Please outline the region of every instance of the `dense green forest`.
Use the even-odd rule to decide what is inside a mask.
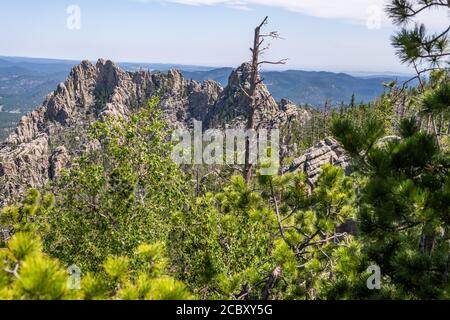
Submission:
[[[359,104],[353,99],[337,108],[326,107],[320,110],[312,110],[312,118],[304,125],[290,128],[289,140],[298,144],[300,153],[326,137],[332,136],[340,143],[351,159],[351,175],[330,164],[324,166],[314,188],[310,188],[302,172],[260,176],[258,166],[251,177],[223,169],[220,179],[209,180],[198,190],[192,168],[178,167],[171,159],[172,143],[156,97],[128,119],[113,117],[98,122],[89,130],[89,138],[101,146],[76,159],[68,170],[42,190],[31,189],[22,202],[4,208],[0,216],[2,237],[0,255],[0,299],[307,299],[450,299],[450,75],[448,66],[448,29],[442,33],[428,34],[424,26],[407,24],[421,7],[449,9],[446,1],[415,1],[393,0],[386,10],[400,29],[391,39],[401,61],[414,68],[419,85],[415,88],[401,83],[386,83],[386,93],[370,104]]]

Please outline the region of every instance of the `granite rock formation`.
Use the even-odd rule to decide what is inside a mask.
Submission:
[[[248,112],[248,99],[242,91],[250,89],[251,65],[248,63],[244,63],[231,73],[227,86],[220,96],[217,102],[208,114],[206,121],[208,127],[237,127],[241,128],[245,127],[245,119]],[[265,84],[261,82],[257,85],[256,94],[256,99],[258,102],[258,108],[255,114],[255,124],[263,124],[275,121],[280,111],[280,107],[269,92]]]
[[[65,82],[58,85],[55,91],[47,96],[44,102],[33,111],[21,119],[15,130],[0,146],[0,208],[16,195],[22,195],[28,187],[42,187],[48,179],[55,178],[70,162],[70,158],[82,152],[89,147],[86,136],[87,128],[95,121],[109,115],[127,115],[146,103],[149,98],[158,94],[161,100],[161,107],[169,123],[178,127],[184,127],[194,119],[203,120],[209,109],[215,102],[223,89],[216,83],[208,81],[202,84],[184,79],[179,71],[172,70],[165,74],[141,71],[135,72],[126,72],[118,68],[110,61],[99,60],[95,65],[88,61],[84,61],[73,69]]]
[[[349,174],[349,159],[337,141],[331,138],[327,138],[306,151],[304,155],[294,160],[291,165],[283,170],[283,173],[300,171],[305,173],[308,183],[312,187],[314,186],[321,172],[322,166],[328,163],[342,168]]]
[[[160,106],[166,119],[171,126],[184,128],[191,127],[193,120],[202,120],[204,129],[230,126],[243,127],[246,111],[246,98],[240,88],[249,86],[250,68],[249,64],[243,64],[230,75],[229,83],[224,89],[215,81],[206,81],[202,83],[185,79],[178,70],[171,70],[166,73],[155,73],[146,71],[128,72],[122,70],[110,61],[100,60],[95,64],[85,60],[73,68],[68,78],[46,97],[43,103],[21,120],[14,131],[0,146],[0,208],[23,194],[30,187],[41,187],[50,179],[57,177],[60,172],[69,165],[71,159],[92,147],[87,138],[87,130],[92,123],[109,115],[128,116],[154,96],[160,96]],[[257,87],[257,95],[261,102],[256,118],[256,124],[276,126],[284,125],[295,119],[300,122],[308,117],[308,112],[285,100],[278,104],[269,93],[265,85],[262,81]]]

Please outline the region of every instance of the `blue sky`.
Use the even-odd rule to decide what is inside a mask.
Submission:
[[[381,11],[377,12],[377,8],[382,8],[384,0],[70,0],[1,0],[0,8],[0,55],[74,59],[89,59],[106,58],[117,61],[190,64],[213,66],[235,66],[249,59],[253,28],[266,14],[271,18],[267,30],[278,30],[285,39],[274,42],[267,58],[290,58],[286,68],[340,71],[403,72],[409,69],[400,65],[390,45],[390,36],[395,30]],[[67,26],[69,15],[66,10],[71,4],[80,7],[80,29],[71,30]],[[438,26],[449,22],[447,15],[428,19]]]

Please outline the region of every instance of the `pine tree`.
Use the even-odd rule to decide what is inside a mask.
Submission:
[[[333,128],[335,136],[355,159],[355,168],[363,178],[358,211],[362,245],[360,256],[355,258],[353,274],[360,272],[372,264],[380,266],[385,285],[380,292],[363,290],[362,278],[351,277],[353,271],[347,271],[347,275],[336,280],[334,289],[347,287],[347,295],[353,289],[357,297],[361,297],[374,295],[385,298],[414,298],[425,299],[448,298],[450,294],[450,282],[448,276],[450,256],[450,236],[449,232],[450,220],[450,154],[439,149],[435,137],[424,132],[420,132],[415,119],[404,119],[400,125],[400,138],[383,138],[383,123],[368,120],[359,128],[347,120],[334,121]],[[336,290],[331,290],[334,294],[338,294]]]
[[[412,28],[409,27],[410,23],[417,19],[422,12],[436,10],[448,11],[450,7],[449,1],[411,0],[391,0],[386,9],[387,13],[394,23],[403,28],[392,37],[392,44],[396,49],[398,55],[402,62],[413,66],[422,85],[421,75],[437,67],[448,67],[450,53],[448,45],[448,35],[450,31],[450,26],[441,32],[434,34],[428,34],[425,25],[416,22]],[[422,65],[425,69],[420,69]]]
[[[166,275],[167,257],[166,259],[164,246],[160,243],[140,245],[131,257],[125,256],[119,257],[111,256],[106,259],[102,266],[102,270],[96,273],[81,273],[75,282],[70,281],[71,276],[58,260],[50,257],[43,252],[40,238],[24,232],[18,232],[7,243],[7,247],[0,251],[0,300],[34,300],[40,300],[83,299],[87,300],[98,299],[153,300],[185,300],[194,298],[184,284]]]
[[[30,232],[39,235],[43,235],[47,233],[50,227],[49,220],[53,212],[54,206],[54,196],[50,193],[45,194],[43,197],[37,189],[30,189],[23,200],[20,204],[3,208],[0,214],[0,225],[4,228],[0,240],[0,245],[5,244],[13,234],[20,232]]]
[[[392,0],[386,8],[387,13],[394,23],[402,28],[392,38],[392,44],[396,50],[401,62],[413,67],[416,76],[405,82],[402,89],[399,93],[399,100],[405,102],[406,98],[404,92],[405,86],[415,80],[419,81],[418,91],[423,97],[419,115],[426,121],[426,130],[429,132],[433,131],[439,144],[447,137],[442,137],[442,120],[447,119],[447,128],[450,128],[450,121],[449,117],[450,101],[447,90],[450,82],[449,72],[450,60],[449,38],[450,24],[446,29],[434,34],[428,34],[425,24],[416,22],[412,28],[410,24],[419,19],[421,14],[428,11],[437,10],[448,12],[450,5],[449,1],[396,0]],[[429,74],[429,83],[425,80]]]
[[[351,107],[349,108],[352,108],[356,107],[356,101],[355,94],[352,94],[351,101],[349,106]]]
[[[208,194],[198,199],[196,209],[178,217],[171,242],[172,256],[180,257],[176,264],[183,269],[178,270],[183,281],[200,290],[204,298],[241,299],[312,299],[316,297],[321,279],[328,278],[336,261],[330,258],[335,250],[352,242],[352,238],[338,228],[355,213],[352,206],[354,198],[351,178],[345,176],[342,170],[328,165],[323,168],[323,173],[317,182],[317,186],[311,195],[303,174],[289,174],[282,176],[258,176],[256,190],[251,190],[241,176],[232,178],[232,183],[221,192]]]

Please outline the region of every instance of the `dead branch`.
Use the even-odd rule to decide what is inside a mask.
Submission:
[[[288,61],[288,59],[281,59],[281,60],[273,62],[274,61],[262,61],[257,64],[261,65],[264,64],[279,65],[283,65],[287,63]]]
[[[282,270],[280,266],[277,266],[274,270],[270,275],[268,281],[267,281],[265,289],[263,293],[263,300],[269,300],[271,293],[274,287],[277,280],[281,275]]]

